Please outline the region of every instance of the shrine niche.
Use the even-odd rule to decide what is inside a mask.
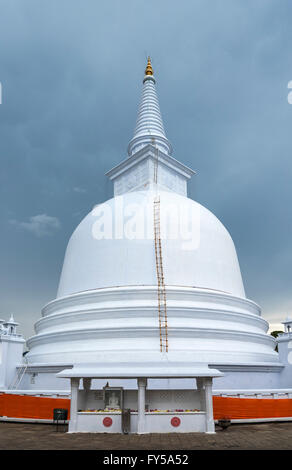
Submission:
[[[104,408],[104,409],[121,410],[123,409],[123,388],[121,387],[115,387],[105,386],[103,390]]]

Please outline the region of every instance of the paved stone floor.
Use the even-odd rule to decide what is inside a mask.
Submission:
[[[263,424],[234,424],[224,431],[218,428],[216,434],[212,435],[194,433],[182,434],[177,433],[163,434],[132,435],[83,433],[77,434],[68,434],[64,432],[56,432],[54,425],[38,424],[29,424],[5,422],[0,422],[0,450],[28,450],[32,449],[51,450],[98,450],[119,450],[123,449],[130,450],[184,450],[211,449],[215,450],[228,449],[232,450],[243,449],[270,449],[274,450],[287,449],[292,449],[292,422],[267,423]]]

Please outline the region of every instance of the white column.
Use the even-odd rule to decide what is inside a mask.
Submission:
[[[215,433],[215,427],[213,413],[213,407],[212,386],[212,378],[207,376],[204,380],[205,384],[205,394],[206,414],[206,433]]]
[[[147,384],[147,379],[145,378],[139,378],[137,379],[138,389],[138,416],[137,431],[139,434],[144,433],[146,432],[145,425],[145,392]]]
[[[73,432],[76,431],[77,422],[78,402],[78,395],[79,383],[80,379],[73,377],[75,378],[71,378],[71,400],[70,411],[69,432]]]

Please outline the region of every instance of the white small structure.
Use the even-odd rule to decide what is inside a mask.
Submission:
[[[19,324],[14,319],[12,314],[8,321],[0,320],[0,389],[8,389],[13,388],[18,381],[19,375],[16,367],[24,362],[22,355],[25,341],[21,335],[17,333],[16,329]],[[22,371],[24,370],[21,366]]]
[[[292,319],[289,317],[287,317],[285,321],[282,322],[282,323],[284,326],[284,333],[289,334],[287,335],[292,334]]]
[[[137,411],[131,411],[131,432],[137,433],[186,432],[198,432],[215,433],[213,414],[212,391],[212,379],[223,375],[215,369],[209,369],[206,364],[177,362],[163,355],[158,355],[154,362],[134,363],[116,363],[111,365],[91,364],[76,365],[71,369],[62,371],[56,375],[62,378],[71,378],[71,400],[69,432],[122,432],[122,410],[110,409],[104,409],[101,397],[99,396],[100,410],[88,410],[94,402],[96,409],[98,404],[92,400],[94,391],[90,389],[92,380],[104,378],[109,379],[137,379],[137,393],[131,393],[125,391],[122,408],[137,408]],[[182,378],[197,379],[192,381],[194,388],[191,399],[196,411],[177,410],[152,410],[155,406],[155,395],[146,392],[147,383],[151,379],[180,379]],[[165,390],[165,404],[169,403],[170,392]],[[80,379],[83,379],[83,390],[79,390]],[[147,393],[147,410],[146,409],[146,394]]]
[[[280,334],[277,338],[278,350],[280,360],[284,367],[279,377],[279,386],[285,388],[292,387],[292,319],[288,317],[282,323],[284,326],[284,332]]]

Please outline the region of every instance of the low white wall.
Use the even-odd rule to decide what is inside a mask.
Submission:
[[[205,412],[200,412],[196,413],[158,413],[154,413],[150,414],[146,413],[146,431],[150,433],[168,433],[173,432],[177,433],[186,432],[206,432],[206,416]],[[173,426],[171,423],[172,418],[178,418],[180,422],[179,426]]]
[[[115,433],[121,433],[121,413],[94,413],[78,412],[77,417],[76,432],[92,432]],[[104,418],[111,418],[112,422],[112,425],[108,427],[103,424]]]
[[[153,433],[188,432],[206,432],[206,414],[203,412],[191,413],[151,413],[145,412],[145,432]],[[121,413],[109,413],[79,412],[77,415],[77,421],[76,432],[92,432],[115,433],[121,433]],[[137,413],[131,413],[131,433],[137,433]],[[104,418],[109,418],[113,421],[109,427],[104,424]],[[171,422],[173,418],[179,418],[178,426],[173,426]]]

